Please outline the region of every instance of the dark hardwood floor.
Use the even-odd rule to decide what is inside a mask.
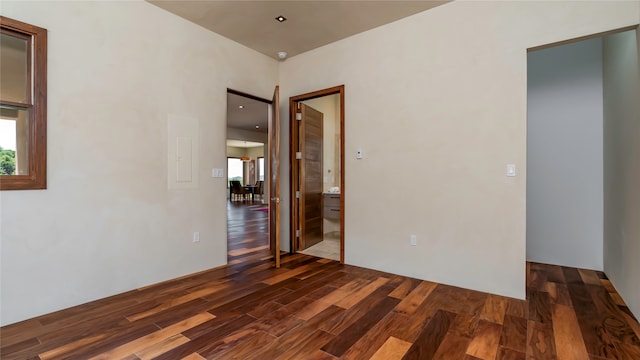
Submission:
[[[258,210],[266,206],[257,201],[228,201],[227,206],[228,264],[233,265],[242,262],[249,262],[269,256],[268,212]]]
[[[602,272],[532,263],[528,264],[527,301],[518,300],[346,265],[330,260],[299,254],[283,257],[281,270],[272,268],[266,247],[267,213],[231,203],[229,207],[229,265],[85,304],[1,328],[1,359],[298,359],[576,359],[640,359],[640,326]]]

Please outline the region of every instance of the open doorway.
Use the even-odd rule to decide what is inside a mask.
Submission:
[[[531,50],[528,54],[528,72],[527,167],[527,260],[537,262],[597,270],[603,270],[604,199],[605,195],[604,181],[606,164],[604,134],[606,130],[604,102],[606,95],[604,83],[608,80],[604,73],[605,62],[612,61],[613,53],[605,57],[604,46],[613,34],[603,34]],[[627,32],[635,35],[635,29]]]
[[[536,262],[596,270],[602,270],[603,216],[603,115],[602,36],[576,42],[529,52],[528,57],[527,181],[527,260]]]
[[[233,140],[227,139],[227,154],[228,200],[238,205],[260,203],[264,203],[264,162],[265,148],[266,144],[258,142]],[[262,178],[259,176],[262,172]]]
[[[640,231],[637,220],[640,213],[636,184],[640,182],[640,168],[638,164],[640,124],[638,120],[640,91],[638,32],[636,26],[533,49],[528,52],[527,127],[527,222],[526,227],[527,261],[603,271],[631,309],[640,309],[640,293],[637,286],[640,276],[640,266],[636,265],[640,243],[628,240],[638,238]]]
[[[227,100],[227,197],[227,259],[229,264],[243,262],[255,257],[262,257],[267,256],[269,249],[269,228],[268,189],[269,169],[264,159],[268,154],[268,143],[269,109],[271,105],[271,101],[228,89]]]
[[[290,98],[291,208],[291,247],[293,251],[344,262],[344,85],[296,96]]]

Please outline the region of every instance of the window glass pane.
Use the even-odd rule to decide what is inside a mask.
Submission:
[[[29,175],[28,156],[28,110],[3,107],[0,110],[0,175]]]
[[[243,163],[240,159],[236,158],[228,158],[228,170],[227,172],[229,181],[236,180],[240,181],[242,185],[243,183],[243,176],[244,170]]]
[[[259,178],[259,181],[264,181],[264,159],[265,158],[261,157],[259,158],[258,159]]]
[[[29,103],[28,91],[30,80],[28,77],[28,41],[24,39],[8,35],[4,33],[0,35],[0,77],[2,80],[0,83],[0,95],[2,100],[23,103]]]

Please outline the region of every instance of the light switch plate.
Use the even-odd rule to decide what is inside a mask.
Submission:
[[[217,178],[223,178],[224,176],[224,169],[220,168],[213,168],[212,171],[212,177]]]
[[[507,176],[510,177],[515,177],[516,175],[516,168],[515,164],[507,164]]]

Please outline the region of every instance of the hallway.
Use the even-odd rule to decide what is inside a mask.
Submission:
[[[228,264],[231,265],[241,262],[258,260],[269,257],[268,211],[264,211],[265,205],[257,201],[252,202],[248,201],[227,201],[227,254]]]

